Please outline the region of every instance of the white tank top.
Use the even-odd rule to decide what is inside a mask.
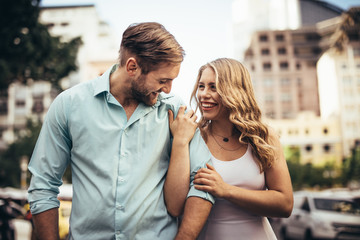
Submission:
[[[202,240],[237,239],[276,239],[276,237],[267,219],[267,218],[254,214],[224,199],[217,198],[206,223],[198,239]],[[252,149],[249,144],[246,153],[241,157],[235,160],[229,161],[221,161],[212,156],[212,162],[214,167],[226,183],[246,189],[259,190],[266,190],[264,172],[260,173],[260,169],[255,158],[252,153]]]

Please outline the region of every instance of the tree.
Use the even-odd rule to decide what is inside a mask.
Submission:
[[[50,81],[55,88],[61,89],[59,81],[71,72],[77,70],[76,61],[77,51],[82,42],[80,38],[75,38],[68,42],[61,42],[59,37],[52,37],[49,33],[47,27],[38,21],[40,10],[39,5],[41,0],[13,0],[11,1],[0,1],[0,89],[7,89],[12,82],[18,82],[26,84],[28,79]]]
[[[349,182],[354,181],[360,181],[360,144],[356,143],[351,152],[352,152],[351,156],[345,159],[344,158],[343,167],[342,181],[343,185],[347,185]]]
[[[25,129],[20,130],[16,132],[17,139],[14,143],[10,144],[8,148],[0,156],[0,187],[11,186],[16,187],[20,187],[20,172],[21,174],[20,165],[20,161],[21,157],[25,156],[30,159],[38,137],[41,127],[41,121],[36,121],[28,120]]]
[[[332,35],[330,39],[331,43],[330,47],[333,48],[339,52],[342,52],[345,48],[345,47],[348,43],[353,41],[356,42],[360,41],[360,7],[354,7],[345,12],[341,15],[341,22],[340,22]]]

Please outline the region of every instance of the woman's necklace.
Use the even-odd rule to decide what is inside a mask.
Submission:
[[[224,139],[221,139],[225,142],[228,142],[229,141],[229,137],[225,137],[221,135],[219,135],[215,133],[210,133],[213,134],[222,138]]]
[[[235,151],[241,148],[242,147],[241,145],[235,149],[229,149],[225,148],[217,141],[212,132],[211,130],[210,133],[213,138],[217,144],[220,148],[226,151]],[[224,142],[228,142],[229,140],[227,137],[227,141],[226,141],[223,139]],[[221,135],[220,137],[222,137]]]
[[[231,136],[227,137],[214,133],[213,134],[212,126],[211,124],[210,126],[210,131],[212,135],[214,134],[215,135],[221,137],[224,142],[228,142],[230,137],[234,136],[233,135],[233,133]]]

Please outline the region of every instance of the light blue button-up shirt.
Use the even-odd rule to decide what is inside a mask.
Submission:
[[[179,108],[183,103],[179,98],[172,95],[160,94],[157,102],[153,107],[140,103],[128,121],[123,108],[110,92],[109,84],[110,68],[105,74],[91,81],[80,84],[61,93],[53,102],[48,112],[30,162],[29,169],[33,175],[29,189],[29,200],[32,213],[36,214],[52,208],[59,207],[59,201],[57,200],[58,188],[62,183],[62,177],[66,168],[70,163],[72,169],[73,199],[70,223],[70,233],[71,239],[97,239],[101,240],[110,239],[173,239],[177,231],[176,219],[170,216],[167,212],[163,196],[163,187],[169,163],[171,147],[171,140],[168,122],[168,109],[172,109],[176,114]],[[191,180],[198,169],[210,161],[210,154],[198,130],[190,144],[191,172]],[[197,196],[213,202],[212,196],[208,193],[196,190],[191,182],[188,196]]]

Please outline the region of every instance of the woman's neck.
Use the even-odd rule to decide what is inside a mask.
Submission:
[[[234,124],[229,121],[212,121],[209,125],[207,129],[207,131],[212,133],[218,135],[226,137],[230,137],[234,135],[237,131],[234,126]]]

